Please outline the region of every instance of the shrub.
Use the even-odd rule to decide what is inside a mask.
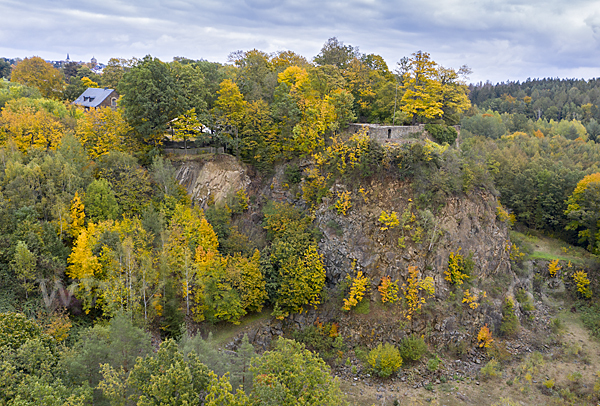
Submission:
[[[306,345],[306,348],[319,353],[321,357],[327,360],[332,358],[338,354],[338,352],[343,350],[344,346],[342,337],[338,334],[338,327],[337,323],[322,323],[317,321],[315,324],[308,327],[303,330],[296,330],[292,333],[292,337],[297,341]]]
[[[577,287],[577,291],[582,297],[586,299],[590,299],[592,295],[592,291],[589,287],[590,283],[587,273],[582,270],[576,271],[573,275],[574,282],[575,282]]]
[[[502,319],[500,327],[500,332],[505,336],[511,336],[515,334],[519,328],[519,322],[516,315],[514,313],[514,303],[510,297],[506,297],[504,303],[502,310]]]
[[[465,259],[460,253],[461,248],[459,248],[456,253],[450,252],[448,263],[448,269],[444,272],[446,280],[452,284],[457,285],[461,285],[464,283],[464,279],[468,279],[474,264],[471,258],[471,255]]]
[[[535,306],[534,305],[527,294],[527,291],[524,289],[519,289],[516,293],[515,297],[520,304],[521,304],[521,308],[522,310],[527,312],[535,310]]]
[[[464,291],[464,296],[462,302],[463,303],[467,303],[468,306],[472,309],[476,309],[479,307],[479,303],[477,303],[478,298],[479,299],[478,295],[474,294],[471,294],[469,289],[468,289]]]
[[[5,346],[11,349],[17,349],[27,341],[42,336],[48,338],[50,338],[42,333],[42,328],[33,321],[27,318],[24,314],[8,312],[6,313],[0,313],[0,348]]]
[[[480,330],[477,337],[479,342],[479,347],[488,348],[489,348],[493,341],[492,335],[486,323]]]
[[[438,369],[441,362],[441,359],[436,355],[434,355],[434,357],[429,359],[427,364],[427,368],[430,372],[434,372]]]
[[[421,359],[423,355],[427,353],[428,349],[423,337],[409,336],[403,339],[400,344],[400,354],[404,360],[413,362],[417,361]]]
[[[358,270],[356,278],[352,279],[352,283],[348,299],[343,299],[343,310],[348,311],[357,306],[359,302],[361,302],[366,292],[369,282],[369,278],[363,275],[362,271]],[[353,269],[355,266],[355,262],[353,262]]]
[[[598,304],[587,306],[580,302],[577,307],[582,321],[585,327],[590,330],[591,334],[597,338],[600,338],[600,305]]]
[[[244,212],[248,210],[249,204],[249,198],[244,188],[241,188],[236,192],[233,200],[231,209],[233,213],[239,214]]]
[[[560,319],[556,318],[552,320],[551,319],[550,326],[551,330],[554,334],[558,334],[559,335],[563,334],[566,328],[563,321]]]
[[[382,303],[388,303],[386,302],[393,303],[398,301],[398,285],[396,281],[391,281],[390,276],[382,277],[381,283],[378,288],[379,293],[380,291],[381,299]]]
[[[551,277],[555,278],[558,272],[562,267],[558,265],[559,261],[559,259],[554,259],[556,260],[551,261],[548,266],[548,270]]]
[[[427,277],[423,279],[419,279],[419,272],[416,266],[408,266],[408,272],[409,274],[406,283],[402,285],[402,289],[407,307],[405,314],[408,320],[411,320],[414,314],[420,311],[421,307],[426,301],[426,297],[433,296],[435,293],[435,287],[433,277]]]
[[[379,344],[375,349],[371,350],[367,358],[368,362],[375,374],[381,377],[385,378],[390,376],[400,368],[402,364],[402,357],[399,350],[394,346],[388,343],[384,344],[386,345]]]
[[[351,199],[351,193],[350,191],[346,191],[344,192],[338,192],[338,198],[335,204],[335,207],[338,214],[346,216],[348,211],[352,206]]]
[[[494,359],[491,359],[480,371],[481,375],[485,378],[492,378],[497,377],[501,375],[500,367],[498,361]]]
[[[382,211],[382,212],[378,220],[380,222],[383,224],[380,228],[380,230],[384,231],[398,226],[400,222],[395,211],[391,211],[389,214],[385,211]]]
[[[445,143],[449,144],[453,144],[457,138],[458,134],[455,128],[446,126],[441,124],[426,124],[425,129],[434,139],[437,143],[441,144]]]
[[[292,185],[300,183],[302,179],[302,171],[297,165],[293,164],[290,164],[285,167],[284,172],[284,176],[287,183]]]

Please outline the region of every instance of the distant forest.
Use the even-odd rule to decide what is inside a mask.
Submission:
[[[524,114],[527,118],[536,119],[557,120],[565,119],[570,120],[575,119],[588,123],[593,117],[597,122],[600,118],[600,79],[596,78],[588,80],[580,79],[569,79],[545,78],[543,79],[529,79],[523,82],[504,82],[494,85],[489,82],[485,83],[471,84],[469,87],[471,103],[484,110],[490,109],[501,113]]]

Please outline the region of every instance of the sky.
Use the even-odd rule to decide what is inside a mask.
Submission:
[[[74,61],[88,61],[93,57],[105,64],[110,57],[130,58],[151,55],[167,62],[177,56],[225,63],[231,51],[257,49],[270,53],[289,49],[312,60],[328,39],[335,36],[345,44],[358,47],[362,53],[382,55],[392,70],[399,59],[420,50],[430,53],[432,59],[443,66],[457,69],[466,63],[472,70],[470,82],[497,82],[548,77],[591,79],[600,76],[600,0],[412,0],[378,1],[374,0],[44,0],[0,0],[0,55],[8,58],[38,56],[48,60],[64,60],[67,52]]]

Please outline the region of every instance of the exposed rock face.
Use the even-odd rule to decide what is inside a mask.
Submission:
[[[371,279],[371,304],[380,302],[377,288],[383,277],[388,276],[400,285],[406,281],[409,266],[416,266],[420,271],[420,278],[431,277],[435,280],[436,297],[431,299],[437,302],[433,313],[419,315],[409,322],[399,311],[372,311],[367,315],[339,314],[330,320],[339,321],[341,333],[355,345],[372,345],[377,342],[386,341],[397,343],[408,334],[427,334],[429,342],[440,344],[465,340],[470,344],[474,342],[480,327],[487,323],[497,332],[501,321],[501,299],[507,293],[512,293],[517,279],[510,265],[506,244],[509,239],[507,226],[496,219],[497,199],[487,192],[473,192],[467,196],[451,197],[425,228],[421,242],[415,243],[409,236],[414,235],[415,223],[412,230],[405,230],[404,248],[397,241],[403,235],[398,227],[391,230],[382,230],[378,219],[383,209],[388,213],[395,211],[399,218],[414,198],[409,183],[393,180],[372,182],[367,191],[367,202],[359,196],[353,196],[353,206],[344,217],[331,208],[336,201],[326,201],[317,209],[315,221],[323,233],[319,248],[326,266],[328,287],[333,291],[348,275],[353,276],[352,261]],[[448,259],[451,252],[458,253],[458,249],[465,258],[471,254],[474,265],[471,277],[473,285],[481,287],[486,282],[500,277],[504,284],[496,298],[488,297],[488,303],[471,310],[466,304],[459,312],[446,303],[452,289],[444,274],[448,267]],[[334,189],[345,190],[346,185],[334,185]],[[471,291],[482,292],[476,287],[471,287]],[[327,318],[321,313],[320,320],[324,322]],[[412,204],[412,212],[419,216]]]
[[[378,219],[382,211],[396,211],[399,217],[412,200],[409,184],[396,181],[388,183],[372,183],[367,203],[360,201],[360,196],[356,196],[354,205],[345,217],[328,208],[333,202],[324,202],[316,212],[316,223],[323,232],[319,247],[325,261],[329,286],[335,286],[351,272],[351,261],[355,260],[358,267],[369,275],[374,287],[378,285],[382,277],[389,276],[393,279],[404,279],[408,265],[417,266],[425,276],[433,276],[438,288],[446,285],[443,274],[446,269],[450,252],[460,251],[465,257],[472,253],[475,266],[473,277],[478,278],[511,271],[505,246],[508,239],[508,231],[505,225],[496,221],[497,200],[491,194],[483,192],[473,193],[467,196],[453,198],[447,201],[446,205],[425,228],[420,244],[414,243],[409,236],[415,230],[405,230],[405,249],[399,246],[398,240],[402,235],[398,228],[383,231]],[[418,214],[413,206],[412,212]]]
[[[239,190],[248,187],[250,180],[246,166],[230,155],[224,154],[219,154],[206,157],[199,156],[183,157],[177,157],[173,162],[177,170],[176,177],[179,183],[185,187],[193,202],[201,207],[205,208],[211,196],[216,204],[222,201],[228,196]]]
[[[474,345],[480,327],[487,323],[496,335],[500,326],[502,300],[506,294],[513,294],[518,280],[511,267],[506,246],[509,239],[507,225],[496,220],[497,200],[491,193],[480,191],[449,198],[441,209],[431,214],[428,222],[419,224],[423,227],[421,238],[414,238],[417,222],[411,222],[410,227],[404,230],[404,243],[399,243],[402,233],[400,227],[382,231],[378,219],[382,212],[396,212],[399,218],[408,208],[418,219],[423,217],[412,202],[415,198],[410,183],[396,179],[379,179],[363,185],[365,196],[356,192],[358,185],[335,184],[329,196],[336,196],[338,191],[352,190],[352,206],[344,216],[334,210],[335,198],[325,200],[314,210],[314,222],[323,234],[318,246],[325,264],[330,301],[325,307],[292,316],[281,325],[275,321],[252,332],[253,341],[265,349],[273,336],[282,335],[284,330],[302,329],[318,320],[323,322],[334,321],[340,324],[340,332],[347,344],[372,346],[385,341],[397,343],[408,334],[426,334],[432,344],[439,345],[464,341]],[[299,186],[285,187],[283,166],[276,168],[273,178],[255,182],[251,187],[251,179],[245,166],[229,155],[218,155],[210,158],[181,160],[174,163],[178,169],[177,178],[187,189],[195,203],[205,207],[211,195],[217,203],[241,188],[255,191],[269,199],[291,203],[299,207],[307,207],[300,198],[301,190]],[[385,275],[398,282],[399,286],[406,282],[409,266],[418,267],[421,278],[432,277],[435,282],[435,298],[429,298],[433,310],[421,314],[408,321],[398,306],[393,309],[382,307],[377,287]],[[448,259],[451,252],[460,253],[466,258],[471,254],[474,266],[471,276],[471,294],[488,290],[488,298],[475,310],[461,303],[462,292],[458,291],[459,298],[449,300],[454,294],[444,274],[448,267]],[[371,311],[364,315],[342,312],[334,297],[339,293],[339,286],[349,275],[354,277],[353,263],[371,279],[370,295],[363,300],[371,300]],[[261,222],[260,209],[254,206],[256,216],[252,216],[253,221]]]

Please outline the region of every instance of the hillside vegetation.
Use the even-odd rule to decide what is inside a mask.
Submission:
[[[168,64],[150,56],[140,60],[112,60],[102,76],[95,76],[84,66],[52,71],[34,57],[20,62],[0,85],[0,405],[143,405],[416,404],[435,401],[441,404],[521,402],[528,404],[595,404],[600,398],[598,346],[598,252],[600,248],[600,148],[597,141],[598,103],[596,81],[544,80],[512,84],[466,86],[467,66],[455,70],[437,65],[426,52],[418,51],[390,70],[383,59],[331,38],[312,62],[290,51],[270,55],[256,50],[232,53],[229,65],[178,58]],[[118,109],[86,110],[65,102],[92,86],[112,86],[121,93]],[[369,129],[348,133],[349,122],[424,125],[423,130],[395,142],[380,143],[369,136]],[[164,155],[161,145],[167,141],[180,154]]]

